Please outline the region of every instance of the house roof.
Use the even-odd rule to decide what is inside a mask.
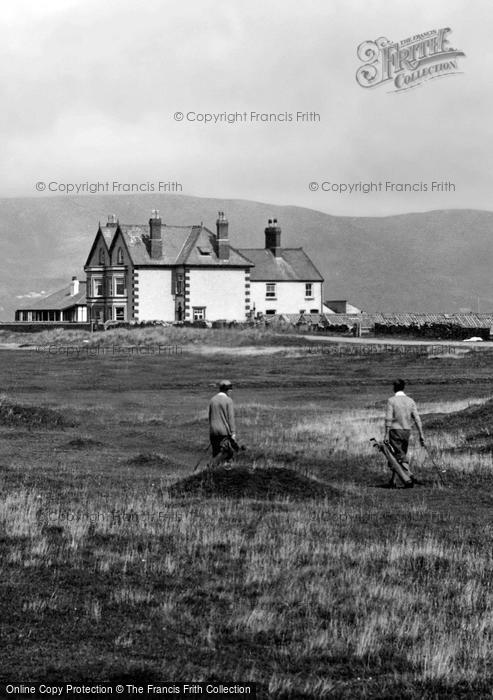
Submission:
[[[64,310],[77,305],[86,305],[86,281],[79,281],[79,292],[72,296],[70,293],[71,285],[53,293],[43,297],[29,300],[18,307],[18,310]]]
[[[276,257],[270,249],[240,249],[238,252],[252,262],[255,266],[251,271],[251,281],[313,281],[322,282],[323,278],[302,248],[280,248],[280,256]]]
[[[229,260],[225,261],[218,258],[217,253],[217,241],[216,237],[210,230],[205,227],[193,227],[192,233],[188,238],[177,260],[177,264],[184,264],[196,266],[207,266],[214,265],[220,266],[229,265],[245,267],[249,267],[253,264],[237,250],[230,246],[230,251]]]
[[[150,225],[126,224],[119,224],[118,228],[105,226],[101,227],[102,234],[107,242],[109,235],[114,241],[117,231],[121,232],[133,264],[138,265],[155,266],[184,264],[194,266],[249,267],[253,264],[236,250],[230,246],[230,255],[228,260],[219,260],[217,253],[217,245],[216,236],[208,229],[202,225],[180,226],[161,225],[162,245],[162,256],[158,258],[150,258]]]

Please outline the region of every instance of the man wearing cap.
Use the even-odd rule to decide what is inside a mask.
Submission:
[[[209,404],[209,424],[210,440],[212,447],[213,464],[217,464],[222,459],[230,459],[233,453],[228,439],[236,440],[235,428],[234,404],[230,395],[233,388],[232,383],[228,380],[222,380],[219,385],[219,391],[211,400]]]
[[[407,455],[412,422],[417,428],[421,445],[425,445],[424,435],[421,420],[414,400],[404,393],[405,383],[403,379],[398,379],[393,382],[394,396],[388,399],[385,418],[385,432],[384,441],[390,444],[409,481],[404,485],[408,488],[419,482],[412,473],[409,466],[409,459]],[[392,471],[392,477],[389,483],[390,488],[395,487],[396,474]]]

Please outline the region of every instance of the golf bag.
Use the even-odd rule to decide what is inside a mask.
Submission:
[[[388,465],[392,472],[396,474],[405,486],[406,485],[412,483],[412,475],[408,468],[399,462],[392,447],[388,441],[378,441],[373,437],[371,441],[374,447],[378,449],[384,455],[387,460]]]

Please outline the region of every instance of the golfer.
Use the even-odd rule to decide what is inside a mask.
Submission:
[[[209,404],[209,426],[210,440],[212,447],[212,465],[217,465],[220,461],[232,459],[233,451],[230,440],[236,441],[234,406],[231,394],[233,386],[230,380],[222,380],[219,385],[219,391],[211,400]]]
[[[398,379],[393,383],[394,395],[387,402],[385,421],[385,434],[384,441],[389,443],[393,449],[396,457],[403,469],[411,478],[408,488],[419,482],[411,472],[407,454],[412,423],[416,425],[419,435],[420,443],[424,447],[425,443],[421,420],[414,400],[404,393],[405,383],[403,379]],[[395,487],[396,474],[393,471],[389,487]]]

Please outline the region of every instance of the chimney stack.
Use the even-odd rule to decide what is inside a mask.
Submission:
[[[77,277],[73,275],[70,288],[70,295],[73,296],[77,295],[79,292],[79,281]]]
[[[109,214],[108,216],[107,227],[110,228],[116,228],[117,226],[117,219],[115,214]]]
[[[229,223],[225,216],[224,212],[220,211],[216,222],[218,256],[220,260],[229,260],[230,255],[230,251],[228,229]]]
[[[265,230],[265,248],[270,250],[274,255],[277,258],[281,256],[281,229],[278,224],[277,219],[268,219],[268,225]]]
[[[162,229],[161,231],[162,222],[159,214],[159,210],[155,209],[152,212],[149,222],[150,232],[150,257],[153,259],[162,259]]]

